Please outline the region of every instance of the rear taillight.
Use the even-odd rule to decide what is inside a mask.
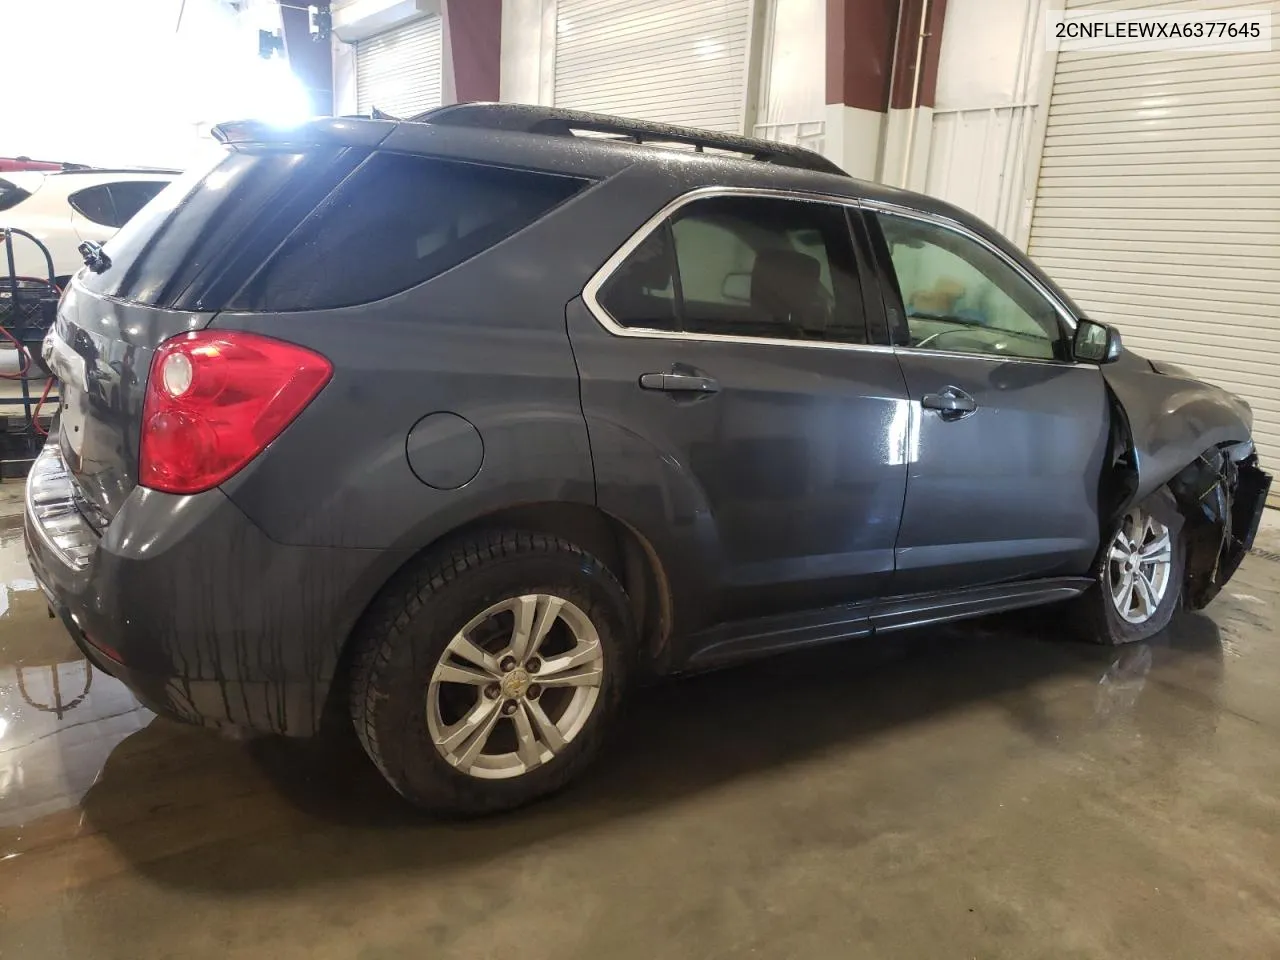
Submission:
[[[144,402],[140,450],[139,484],[161,491],[182,494],[198,493],[225,481],[266,448],[324,387],[332,373],[332,366],[325,357],[296,345],[254,334],[231,331],[199,331],[163,342],[153,358]]]

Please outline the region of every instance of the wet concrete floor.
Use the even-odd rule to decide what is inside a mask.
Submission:
[[[1159,641],[1115,651],[1066,642],[1052,614],[1014,617],[797,655],[641,692],[605,759],[578,786],[527,811],[481,822],[447,824],[416,815],[384,787],[352,741],[233,740],[152,717],[114,680],[91,669],[47,612],[25,566],[16,518],[0,519],[0,958],[507,958],[949,958],[1280,957],[1280,648],[1280,562],[1252,556],[1207,615],[1182,615]]]

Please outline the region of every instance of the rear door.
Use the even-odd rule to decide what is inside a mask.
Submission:
[[[1099,367],[1071,361],[1066,313],[1006,255],[960,225],[911,210],[886,208],[867,215],[883,271],[887,310],[911,401],[907,489],[897,547],[893,593],[902,594],[1028,578],[1087,573],[1098,544],[1098,486],[1108,441],[1109,408]]]
[[[888,584],[905,482],[901,442],[906,423],[905,387],[891,348],[868,345],[865,294],[875,288],[859,271],[843,206],[736,193],[691,198],[625,246],[569,310],[570,334],[580,371],[583,403],[592,445],[601,508],[631,524],[658,546],[674,590],[703,602],[675,610],[682,633],[724,620],[776,614],[875,597]]]

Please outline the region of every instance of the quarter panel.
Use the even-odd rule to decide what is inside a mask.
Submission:
[[[215,327],[251,330],[301,344],[326,355],[334,364],[333,380],[267,450],[223,488],[273,538],[283,543],[417,549],[464,523],[498,509],[537,501],[596,502],[591,456],[580,404],[577,371],[565,328],[564,308],[612,251],[677,188],[660,176],[630,177],[626,172],[569,200],[536,223],[427,282],[384,300],[348,308],[283,314],[223,313],[215,317]],[[483,464],[475,477],[455,490],[435,490],[415,477],[406,455],[406,438],[422,416],[442,412],[458,413],[476,427],[483,442]],[[414,449],[415,464],[429,461],[429,451]]]

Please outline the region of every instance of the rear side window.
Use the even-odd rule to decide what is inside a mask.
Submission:
[[[853,343],[867,343],[865,316],[849,225],[843,208],[832,204],[765,197],[733,196],[698,200],[684,206],[662,227],[649,236],[622,264],[600,291],[600,304],[622,326],[734,337]]]
[[[347,179],[300,227],[233,301],[234,309],[282,311],[344,307],[384,298],[427,280],[492,246],[531,223],[585,186],[585,181],[574,178],[393,153],[376,153]]]
[[[118,222],[109,190],[107,185],[95,185],[72,193],[68,198],[69,203],[75,211],[93,223],[104,226],[119,227],[123,221]]]
[[[109,189],[115,210],[117,222],[112,226],[122,226],[137,213],[167,185],[165,181],[126,181],[110,184]]]
[[[5,179],[0,179],[0,211],[11,209],[31,195],[28,191]]]
[[[162,181],[125,181],[111,184],[103,184],[85,188],[70,195],[67,200],[75,210],[87,219],[99,225],[115,228],[120,228],[165,187],[166,183]]]

